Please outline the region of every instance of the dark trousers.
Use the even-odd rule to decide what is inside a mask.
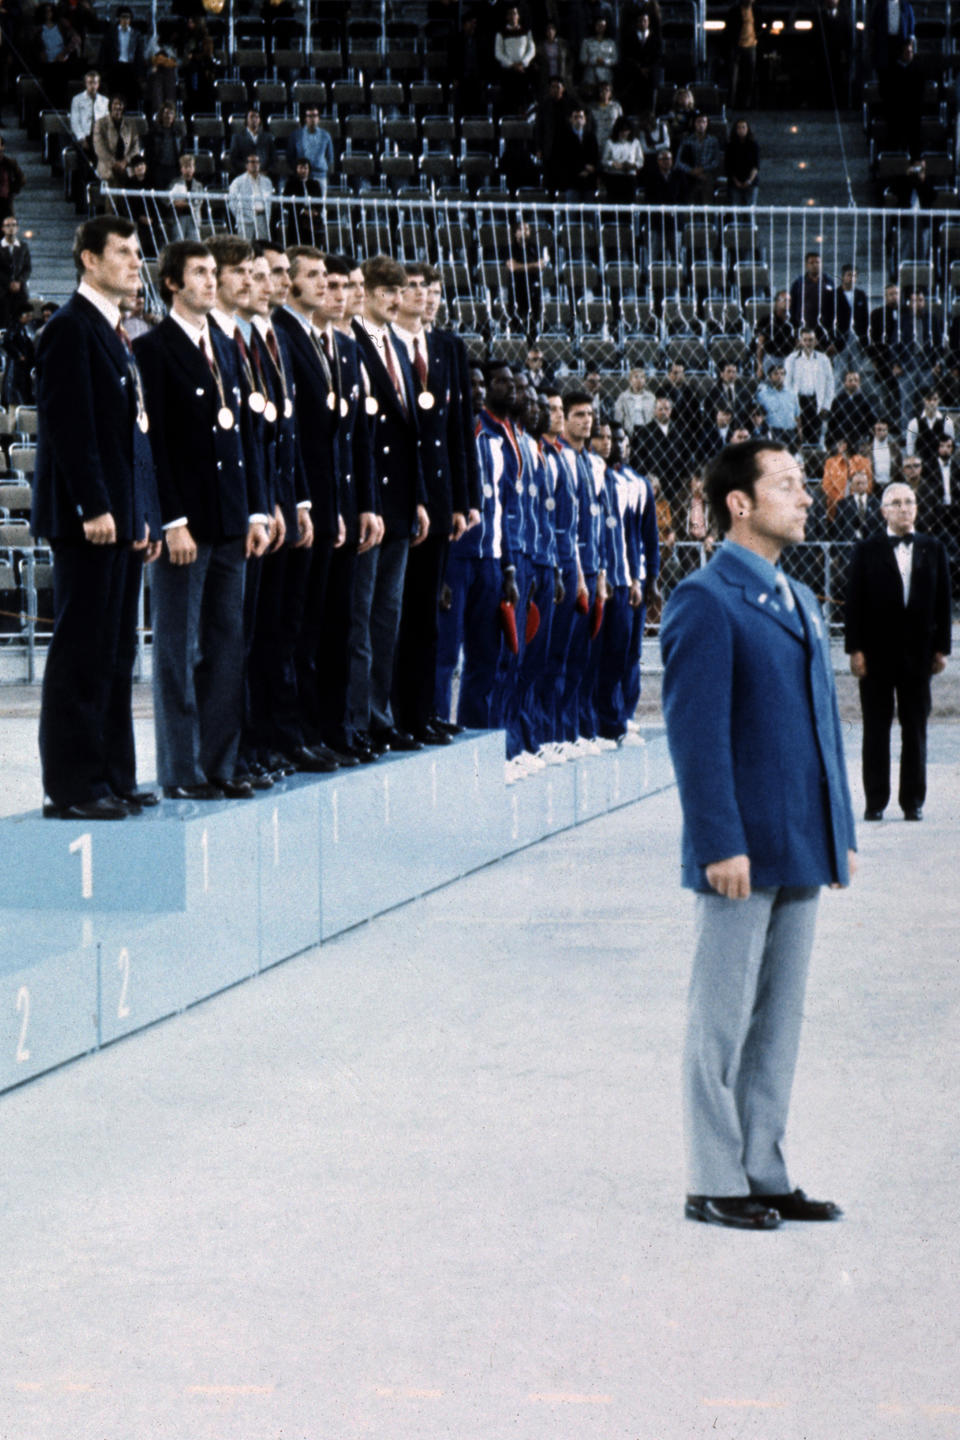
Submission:
[[[39,740],[44,790],[54,804],[64,807],[136,789],[135,756],[131,704],[132,674],[136,651],[137,608],[142,572],[141,554],[121,546],[80,545],[54,545],[54,630],[47,656],[42,693]]]
[[[544,669],[539,688],[540,703],[545,725],[544,741],[557,742],[576,739],[576,726],[571,724],[572,734],[566,734],[562,717],[568,655],[574,627],[578,614],[576,607],[577,570],[575,557],[561,562],[561,576],[565,592],[563,601],[553,611],[550,638]]]
[[[930,675],[900,672],[891,674],[868,674],[859,684],[863,720],[862,775],[867,809],[883,811],[890,798],[890,738],[895,705],[901,732],[901,748],[898,801],[904,811],[922,807],[926,793],[926,729],[931,707]]]
[[[350,664],[349,645],[356,556],[356,544],[345,544],[331,552],[322,621],[314,654],[313,670],[317,731],[308,731],[308,742],[319,740],[336,748],[351,743],[353,738],[347,727],[347,696]]]
[[[500,644],[499,605],[502,589],[502,572],[499,559],[478,558],[464,564],[470,576],[463,598],[463,668],[461,678],[457,719],[465,727],[477,729],[493,728],[495,722],[492,712]]]
[[[380,545],[364,553],[355,569],[350,636],[350,672],[348,692],[348,722],[353,732],[367,732],[393,728],[391,700],[395,657],[409,544],[407,537],[388,537]]]
[[[292,564],[295,554],[298,562],[302,553],[283,546],[279,551],[263,557],[253,639],[248,662],[248,685],[249,705],[248,722],[249,748],[255,757],[264,758],[268,752],[291,753],[304,744],[296,670],[296,647],[301,628],[304,596],[303,585],[296,583],[296,564]]]
[[[549,739],[547,722],[542,703],[542,683],[549,656],[553,618],[555,581],[553,566],[535,563],[532,567],[534,586],[532,601],[538,609],[540,618],[538,630],[525,647],[518,683],[519,705],[518,720],[523,750],[534,753]]]
[[[449,605],[438,613],[437,663],[434,696],[434,713],[444,719],[452,719],[452,679],[460,656],[464,635],[464,620],[467,596],[474,573],[481,562],[478,557],[462,556],[456,545],[450,549],[444,578],[449,594]]]
[[[219,543],[197,542],[197,559],[190,565],[172,566],[165,552],[157,562],[152,576],[154,693],[158,780],[164,787],[185,786],[233,778],[243,721],[244,683],[243,591],[245,567],[244,538]]]
[[[431,531],[423,542],[410,548],[405,574],[401,620],[397,643],[393,693],[393,711],[398,728],[417,735],[423,731],[434,712],[438,646],[439,596],[446,565],[449,542],[446,535]]]
[[[627,666],[623,683],[624,706],[626,719],[629,720],[634,716],[641,693],[641,665],[642,645],[646,619],[646,604],[631,610],[631,631],[628,649]]]
[[[525,656],[526,603],[532,576],[529,559],[517,554],[515,579],[520,598],[515,613],[518,649],[515,655],[501,632],[501,638],[495,686],[491,707],[491,726],[506,730],[506,756],[509,760],[522,752],[523,740],[519,721],[520,699],[520,678]]]
[[[596,596],[597,574],[583,575],[588,594],[588,609],[586,615],[575,609],[562,684],[559,713],[560,740],[576,741],[581,734],[592,739],[595,732],[582,729],[585,717],[584,711],[588,708],[587,692],[590,682],[588,674],[592,667],[591,649],[593,644],[590,633],[593,620],[593,608]]]
[[[296,646],[297,685],[302,729],[305,735],[319,735],[321,704],[319,692],[321,681],[316,668],[316,656],[322,632],[333,544],[333,538],[319,537],[310,549],[292,551],[289,563],[289,578],[300,608],[301,620]]]
[[[629,586],[617,586],[606,604],[602,628],[593,645],[600,647],[596,708],[598,734],[606,738],[619,739],[626,731],[628,718],[632,712],[628,711],[625,690],[634,611],[629,606]]]

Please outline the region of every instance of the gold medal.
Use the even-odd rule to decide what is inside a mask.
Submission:
[[[365,413],[369,416],[374,416],[378,413],[379,407],[376,397],[372,395],[367,395],[365,402]]]
[[[227,430],[232,429],[235,423],[234,413],[228,406],[224,405],[219,410],[217,414],[217,422],[223,430]]]
[[[433,408],[436,402],[433,393],[425,389],[418,395],[417,400],[418,406],[424,410],[429,410]]]
[[[267,403],[263,394],[258,391],[252,391],[248,397],[248,403],[251,410],[256,414],[261,415],[265,413]]]
[[[273,424],[277,419],[277,408],[273,401],[266,401],[264,409],[264,417],[268,423]]]
[[[290,419],[293,414],[293,404],[290,398],[288,396],[284,401],[283,413],[286,419]]]

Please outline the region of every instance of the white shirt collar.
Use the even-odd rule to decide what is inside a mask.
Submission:
[[[194,324],[183,317],[176,311],[172,309],[168,313],[173,321],[178,324],[183,331],[193,343],[199,347],[200,341],[204,340],[210,349],[209,328],[206,318],[199,329]]]
[[[229,316],[215,305],[209,314],[209,318],[215,321],[219,327],[228,337],[233,338],[237,324],[236,318]]]
[[[99,311],[108,322],[113,331],[121,321],[120,308],[85,281],[81,281],[78,286],[77,293],[81,295]]]

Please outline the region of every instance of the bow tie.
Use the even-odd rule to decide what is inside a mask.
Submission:
[[[905,545],[909,546],[913,544],[915,536],[912,532],[901,536],[891,535],[888,537],[892,547],[896,548],[900,545]]]

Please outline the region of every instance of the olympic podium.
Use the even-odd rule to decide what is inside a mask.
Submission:
[[[674,782],[663,730],[649,729],[642,743],[547,769],[508,788],[504,783],[503,732],[469,732],[447,747],[384,757],[374,765],[323,776],[294,776],[248,802],[166,803],[119,823],[87,824],[44,820],[37,811],[0,820],[0,1091],[165,1018],[365,921],[526,846],[664,788]]]

